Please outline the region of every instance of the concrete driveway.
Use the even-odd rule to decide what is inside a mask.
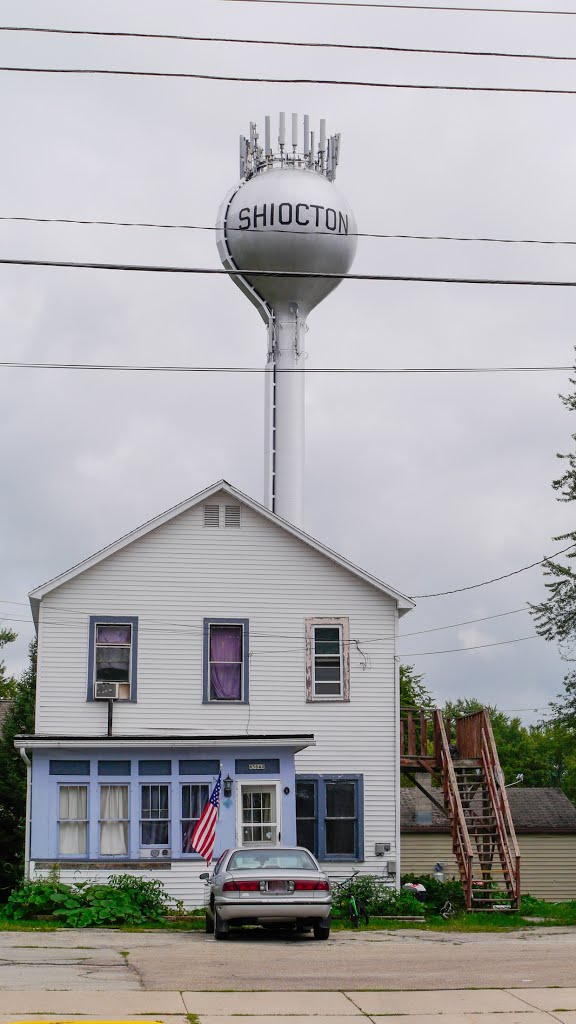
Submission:
[[[275,935],[263,931],[237,932],[223,943],[201,933],[152,932],[135,934],[104,930],[70,930],[54,932],[0,932],[0,1013],[5,1002],[1,993],[70,990],[119,993],[245,990],[297,991],[422,990],[481,988],[527,989],[576,985],[576,929],[552,928],[509,933],[458,934],[405,931],[334,932],[327,942],[317,942],[311,937],[288,933]]]

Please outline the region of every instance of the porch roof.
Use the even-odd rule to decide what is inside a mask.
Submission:
[[[228,748],[238,747],[289,748],[297,752],[310,746],[315,746],[316,742],[313,734],[243,734],[234,735],[175,735],[169,734],[152,737],[148,734],[133,735],[97,736],[57,736],[42,734],[21,734],[14,739],[16,748],[37,749],[68,749],[73,750],[102,747],[119,748],[142,746],[157,748]]]

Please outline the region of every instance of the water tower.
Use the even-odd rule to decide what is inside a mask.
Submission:
[[[265,408],[265,503],[271,510],[297,526],[302,526],[303,508],[304,438],[304,381],[306,321],[309,313],[340,283],[337,278],[291,277],[290,273],[346,274],[352,265],[357,244],[355,219],[349,205],[333,184],[339,157],[340,135],[326,137],[326,122],[321,119],[319,133],[310,130],[309,116],[304,116],[301,141],[297,114],[292,115],[289,144],[286,135],[286,114],[280,113],[277,148],[272,147],[270,117],[266,117],[263,146],[255,124],[251,124],[249,137],[240,136],[240,181],[224,200],[218,215],[217,245],[222,264],[232,272],[232,279],[257,308],[267,327],[268,339]],[[273,272],[273,276],[262,276],[258,271]]]

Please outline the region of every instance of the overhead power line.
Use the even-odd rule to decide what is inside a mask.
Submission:
[[[505,612],[458,622],[409,633],[403,633],[398,636],[400,640],[410,637],[459,627],[504,617],[521,613],[525,613],[529,611],[529,607],[525,606],[524,607]],[[372,641],[364,641],[365,644]]]
[[[149,71],[121,69],[86,68],[52,68],[13,66],[0,66],[0,72],[58,75],[141,77],[147,78],[180,79],[221,82],[294,85],[311,85],[369,88],[373,89],[489,93],[524,94],[561,95],[572,96],[576,95],[576,89],[529,87],[485,86],[409,83],[363,81],[353,80],[305,78],[286,78],[255,76],[236,76],[183,72]]]
[[[200,225],[184,223],[142,222],[85,219],[73,218],[57,218],[22,216],[0,216],[0,222],[15,222],[88,226],[125,227],[132,228],[186,230],[209,232],[213,233],[220,229],[215,225]],[[489,237],[477,236],[461,236],[359,232],[348,231],[348,236],[353,237],[392,240],[414,240],[470,242],[514,244],[559,245],[576,245],[576,240]],[[268,227],[266,233],[294,235],[328,235],[333,236],[334,232],[326,230],[305,230],[280,227]],[[243,232],[247,229],[226,225],[226,232]]]
[[[576,545],[572,544],[563,549],[521,568],[483,582],[442,592],[417,595],[411,595],[413,600],[419,600],[454,594],[479,588],[511,577],[543,564],[548,560],[553,559],[566,552],[573,549]]]
[[[516,9],[481,7],[448,6],[432,5],[360,2],[356,3],[348,0],[225,0],[225,2],[250,3],[270,3],[290,5],[318,6],[358,8],[378,8],[396,10],[433,11],[469,13],[521,14],[528,15],[576,15],[576,11],[531,9]]]
[[[459,648],[434,651],[404,653],[398,656],[401,658],[410,658],[420,656],[427,656],[439,654],[454,653],[465,651],[476,650],[491,647],[507,645],[513,644],[524,641],[539,638],[539,634],[533,634],[528,636],[509,640],[488,643]]]
[[[126,32],[106,30],[69,29],[29,26],[5,26],[0,26],[0,32],[50,34],[80,37],[98,37],[224,44],[256,45],[295,48],[329,49],[434,55],[446,55],[554,61],[576,61],[576,56],[494,51],[460,50],[432,48],[405,47],[371,44],[361,44],[337,42],[266,39],[190,35],[167,33]]]
[[[0,361],[0,368],[55,370],[138,372],[156,372],[208,374],[263,374],[271,371],[265,367],[234,367],[170,365],[134,365]],[[574,370],[573,366],[519,367],[400,367],[396,368],[384,367],[303,367],[275,368],[275,374],[296,373],[315,374],[319,373],[338,374],[373,374],[475,373],[500,373],[560,371],[564,372]]]
[[[462,626],[509,616],[516,614],[530,612],[528,605],[509,611],[444,625],[414,632],[401,634],[401,639],[414,636],[426,634],[432,632],[441,631]],[[30,603],[5,599],[0,599],[0,604],[5,604],[28,608]],[[255,634],[252,630],[252,635],[280,637],[295,639],[301,639],[301,636],[281,634]],[[392,638],[395,634],[391,633],[384,637],[378,637],[363,641],[361,643],[378,642]],[[70,612],[69,606],[60,606],[52,604],[51,609],[58,611]],[[3,617],[12,621],[33,622],[31,618],[22,619],[4,615]],[[88,611],[81,611],[85,615],[89,615]],[[354,643],[357,641],[348,641]]]
[[[417,275],[390,275],[349,273],[345,274],[293,271],[275,271],[259,269],[241,268],[234,270],[222,268],[213,268],[90,262],[0,258],[0,265],[28,266],[134,272],[200,275],[221,275],[232,277],[242,274],[255,278],[279,278],[348,280],[455,284],[534,287],[561,287],[572,288],[576,287],[576,280],[514,279],[446,277]]]

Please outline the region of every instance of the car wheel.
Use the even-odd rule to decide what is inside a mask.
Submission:
[[[314,934],[314,938],[318,940],[328,940],[330,933],[330,923],[319,922],[314,924],[313,928]]]
[[[227,938],[229,933],[229,926],[227,922],[223,922],[217,910],[215,910],[214,923],[214,935],[216,940],[222,940]]]
[[[206,912],[205,917],[205,932],[208,934],[214,934],[214,920],[212,916],[209,912]]]

